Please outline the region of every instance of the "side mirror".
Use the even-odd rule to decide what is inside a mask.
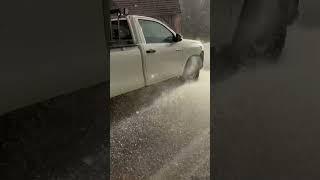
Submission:
[[[174,41],[177,42],[182,41],[183,38],[182,35],[181,36],[178,32],[174,38]]]

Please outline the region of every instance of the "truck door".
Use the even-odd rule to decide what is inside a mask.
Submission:
[[[154,83],[168,79],[180,74],[177,73],[181,72],[182,62],[181,60],[182,56],[182,48],[180,42],[174,42],[173,39],[175,33],[166,26],[160,22],[149,19],[138,19],[145,41],[142,46],[145,53],[146,80],[148,85]]]
[[[119,26],[117,20],[111,22],[111,27],[112,35],[110,51],[110,98],[145,86],[145,82],[143,72],[142,62],[142,58],[140,50],[137,45],[135,45],[128,22],[126,19],[119,21]]]

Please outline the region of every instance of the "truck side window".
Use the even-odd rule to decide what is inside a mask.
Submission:
[[[121,20],[119,21],[119,25],[118,27],[118,22],[117,20],[113,20],[111,23],[111,29],[112,33],[111,38],[111,45],[128,45],[133,44],[133,40],[129,26],[127,20]]]
[[[143,31],[144,36],[146,41],[146,43],[170,43],[174,42],[173,39],[174,36],[172,32],[170,31],[164,26],[157,22],[148,20],[144,20],[140,19],[139,22],[141,27]]]

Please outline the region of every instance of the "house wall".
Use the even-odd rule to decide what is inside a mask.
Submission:
[[[177,33],[181,33],[181,14],[178,14],[173,16],[173,21],[174,23],[173,22],[174,28],[174,29]]]
[[[167,15],[153,16],[153,18],[155,18],[164,22],[165,23],[176,32],[179,33],[181,33],[181,15],[179,14],[175,15]]]
[[[133,7],[129,0],[112,0],[112,8],[128,8],[129,10],[129,14],[134,15],[139,15],[152,17],[162,21],[175,31],[179,33],[181,33],[181,13],[180,6],[179,2],[177,5],[178,0],[163,2],[162,1],[156,2],[152,1],[154,3],[152,6],[150,5],[151,1],[143,1],[135,2],[137,6]]]

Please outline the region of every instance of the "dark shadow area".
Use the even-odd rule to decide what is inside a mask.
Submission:
[[[86,180],[95,179],[106,179],[108,164],[106,138],[108,130],[108,118],[107,104],[109,85],[108,78],[109,72],[109,53],[106,41],[109,34],[104,25],[104,21],[109,22],[109,16],[103,17],[103,9],[109,9],[107,0],[84,1],[80,0],[61,0],[46,2],[39,0],[25,1],[20,0],[16,1],[2,1],[0,7],[0,68],[1,74],[0,79],[1,83],[0,120],[0,150],[1,154],[0,163],[1,169],[0,180],[29,180],[82,179]]]
[[[319,62],[320,28],[316,23],[318,1],[302,1],[301,17],[288,28],[285,46],[281,55],[275,63],[258,63],[254,65],[232,68],[236,63],[220,63],[216,68],[218,75],[214,92],[214,133],[215,139],[214,143],[215,179],[219,180],[248,179],[262,179],[283,180],[302,179],[315,180],[320,178],[318,167],[320,163],[319,153],[320,147],[318,142],[320,125],[319,120],[320,116],[319,109],[320,89]],[[224,61],[219,54],[216,61]],[[223,74],[229,74],[223,80]],[[260,62],[266,61],[256,58]]]
[[[226,79],[234,74],[239,70],[242,63],[239,60],[235,61],[236,60],[233,61],[229,51],[228,52],[227,48],[221,48],[224,50],[218,51],[217,51],[215,47],[211,47],[211,52],[214,52],[212,56],[214,60],[212,64],[213,64],[213,71],[212,71],[214,79],[213,79],[215,83],[222,81]]]
[[[301,1],[301,5],[302,13],[301,21],[298,23],[302,26],[309,28],[319,28],[320,26],[319,16],[320,16],[319,8],[320,6],[320,2],[316,0],[303,0],[305,1]]]
[[[235,75],[241,71],[246,71],[247,69],[251,69],[261,65],[275,64],[280,63],[278,62],[282,60],[280,58],[260,57],[252,58],[248,58],[242,59],[238,57],[232,57],[232,53],[230,51],[230,47],[226,46],[219,51],[217,51],[213,46],[211,52],[215,52],[213,54],[213,59],[214,59],[213,63],[214,71],[212,71],[213,75],[213,82],[215,83],[219,83],[230,78],[234,75]]]
[[[106,121],[108,119],[105,106],[106,102],[105,98],[107,85],[103,84],[98,86],[78,91],[72,94],[58,97],[39,104],[34,105],[12,112],[0,117],[1,127],[1,151],[5,154],[5,158],[1,160],[1,166],[6,168],[8,177],[2,179],[44,179],[70,177],[76,177],[76,179],[101,179],[105,178],[106,157],[105,150],[105,133]],[[100,159],[93,159],[99,155]],[[87,162],[88,158],[93,160]]]

